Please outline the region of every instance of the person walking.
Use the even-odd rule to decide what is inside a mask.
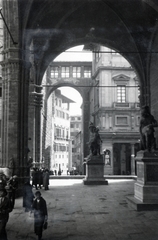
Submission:
[[[7,238],[6,225],[9,219],[9,214],[12,210],[12,205],[10,200],[7,196],[7,191],[4,189],[0,189],[0,239],[3,240],[7,240]]]
[[[47,209],[47,205],[45,199],[41,196],[41,192],[39,191],[38,190],[35,194],[35,198],[36,197],[33,202],[34,221],[34,231],[37,236],[38,236],[38,240],[41,240],[42,238],[43,227],[45,222],[47,222],[48,218]]]

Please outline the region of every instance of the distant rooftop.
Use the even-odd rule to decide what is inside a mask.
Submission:
[[[59,96],[60,98],[61,96],[62,102],[63,103],[75,103],[75,101],[73,101],[73,100],[66,97],[67,96],[62,95],[60,90],[56,89],[55,91],[55,95]]]

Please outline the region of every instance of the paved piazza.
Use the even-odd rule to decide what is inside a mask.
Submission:
[[[128,207],[126,196],[133,195],[134,189],[134,180],[108,180],[109,185],[89,186],[83,184],[82,179],[78,179],[59,180],[55,179],[50,181],[50,191],[41,190],[43,197],[47,200],[48,214],[48,229],[43,231],[43,240],[124,240],[128,239],[135,240],[158,240],[158,211],[148,211],[138,212]],[[16,199],[15,208],[11,214],[7,226],[8,240],[33,240],[38,239],[34,233],[33,224],[33,214],[25,213],[22,204],[22,198]]]

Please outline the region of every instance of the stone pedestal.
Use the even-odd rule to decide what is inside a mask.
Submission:
[[[103,155],[99,155],[101,156],[91,156],[89,161],[87,161],[86,166],[86,176],[84,180],[83,181],[84,185],[108,185],[108,181],[105,180],[104,175],[104,164],[105,166]]]
[[[135,159],[137,162],[137,180],[134,186],[134,196],[128,197],[128,203],[137,210],[158,210],[158,151],[152,152],[153,153],[143,151],[139,151]]]

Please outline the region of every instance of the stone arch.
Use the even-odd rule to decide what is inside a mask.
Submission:
[[[46,94],[45,100],[45,104],[44,108],[46,109],[47,104],[46,102],[53,91],[60,87],[65,87],[65,86],[74,88],[76,90],[79,92],[83,100],[82,115],[83,128],[82,130],[83,136],[83,140],[82,144],[84,156],[87,156],[89,153],[89,151],[87,147],[86,148],[87,144],[86,143],[88,142],[89,138],[89,132],[86,130],[88,129],[90,116],[89,115],[89,98],[87,92],[84,87],[77,86],[74,84],[70,82],[69,83],[65,83],[64,81],[61,83],[62,82],[54,84],[54,86],[50,87],[49,88]]]
[[[149,4],[155,7],[149,6],[148,1],[114,1],[104,0],[91,1],[83,0],[82,1],[70,0],[65,1],[33,0],[23,1],[17,0],[11,1],[3,1],[4,16],[11,30],[19,41],[19,46],[14,46],[5,28],[5,39],[3,69],[3,73],[6,90],[10,89],[6,96],[11,96],[9,103],[13,104],[16,109],[13,113],[7,108],[8,100],[4,97],[6,118],[3,119],[5,132],[3,130],[3,145],[5,145],[3,156],[3,166],[6,166],[8,159],[12,155],[18,158],[17,162],[21,168],[25,167],[24,154],[28,139],[27,128],[28,106],[29,99],[28,90],[30,75],[29,77],[30,69],[32,63],[30,59],[31,55],[35,64],[35,68],[33,72],[35,76],[36,91],[40,88],[41,81],[46,68],[51,61],[60,53],[66,49],[75,45],[90,43],[96,43],[110,47],[123,54],[137,72],[142,86],[143,103],[150,105],[152,102],[154,111],[158,115],[156,96],[157,62],[157,58],[156,54],[157,48],[157,35],[156,20],[158,16],[157,8],[157,4],[152,2]],[[12,78],[8,73],[15,67],[14,75],[15,73],[14,81],[10,82]],[[16,143],[14,147],[12,139],[12,135],[16,136]],[[92,28],[96,29],[91,36],[89,30]],[[17,92],[16,100],[10,93]],[[31,43],[34,43],[34,48],[30,49]],[[155,53],[150,57],[152,50]]]

